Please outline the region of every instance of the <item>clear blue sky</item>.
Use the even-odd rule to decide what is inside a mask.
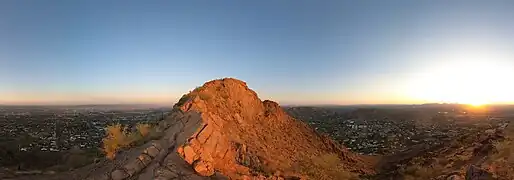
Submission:
[[[473,44],[477,46],[492,44],[503,52],[512,52],[512,42],[514,30],[514,5],[513,1],[349,1],[338,0],[318,1],[237,1],[105,1],[1,0],[0,5],[0,103],[118,103],[147,102],[172,103],[184,93],[208,80],[224,77],[234,77],[244,80],[264,99],[272,99],[282,103],[319,104],[413,103],[422,101],[407,96],[409,78],[438,61],[437,52],[448,53],[448,48],[470,50],[466,45]]]

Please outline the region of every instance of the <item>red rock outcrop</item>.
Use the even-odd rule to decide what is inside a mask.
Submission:
[[[329,153],[337,153],[340,157],[346,163],[344,167],[351,171],[362,173],[371,173],[372,171],[369,164],[334,142],[329,138],[319,135],[305,124],[288,116],[277,103],[270,101],[261,101],[255,92],[248,88],[245,82],[230,78],[208,82],[183,97],[175,107],[185,112],[193,111],[200,113],[202,121],[201,128],[190,137],[185,144],[179,146],[177,151],[186,162],[193,165],[198,174],[205,176],[211,175],[216,171],[233,179],[241,179],[250,176],[281,173],[287,176],[304,176],[300,170],[294,168],[300,163],[304,163],[315,157]]]

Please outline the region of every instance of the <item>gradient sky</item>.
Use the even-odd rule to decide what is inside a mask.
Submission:
[[[352,104],[387,103],[417,103],[435,100],[419,98],[411,94],[419,91],[414,79],[423,73],[430,74],[439,66],[445,66],[449,56],[469,57],[488,56],[479,61],[494,62],[508,67],[513,60],[514,42],[514,1],[410,1],[345,1],[341,0],[311,1],[294,0],[288,1],[194,1],[77,1],[1,0],[0,5],[0,103],[13,104],[148,103],[173,103],[183,94],[209,80],[224,77],[234,77],[246,81],[251,88],[257,91],[262,99],[271,99],[284,104]],[[501,80],[513,79],[506,74]],[[439,84],[427,84],[433,88]]]

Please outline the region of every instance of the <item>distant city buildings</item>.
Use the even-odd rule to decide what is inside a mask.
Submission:
[[[107,108],[72,108],[34,107],[16,107],[8,108],[4,107],[0,109],[0,143],[12,145],[16,146],[17,150],[25,152],[36,151],[49,151],[54,152],[65,151],[75,147],[87,150],[98,149],[101,145],[102,139],[105,135],[104,129],[108,124],[119,123],[131,126],[138,123],[155,123],[168,115],[170,109],[141,109],[119,110],[111,110]]]
[[[474,122],[467,120],[473,117],[464,111],[456,111],[453,109],[446,111],[420,111],[413,115],[412,112],[400,110],[383,110],[383,112],[369,109],[363,110],[357,110],[341,113],[337,113],[332,110],[328,110],[323,108],[305,107],[291,108],[285,110],[294,117],[307,123],[313,127],[316,131],[326,134],[330,136],[344,145],[349,149],[357,153],[370,155],[383,154],[393,154],[416,145],[439,145],[460,135],[474,131],[480,127],[469,125]],[[459,118],[468,123],[456,123]],[[478,119],[487,120],[479,115]],[[396,112],[393,117],[391,112]]]

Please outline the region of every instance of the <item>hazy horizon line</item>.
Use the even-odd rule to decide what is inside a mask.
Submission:
[[[130,106],[128,105],[140,106],[144,105],[149,106],[167,106],[171,105],[172,106],[177,103],[65,103],[61,104],[43,103],[37,103],[33,104],[27,103],[19,103],[21,104],[13,103],[0,103],[0,106],[101,106]],[[290,103],[278,104],[281,106],[339,106],[376,106],[399,105],[455,105],[467,105],[464,103],[440,103],[434,102],[436,103],[373,103],[351,104],[312,104],[308,103],[304,104],[300,103]],[[487,106],[490,105],[514,105],[514,103],[493,103],[489,104],[483,104]]]

